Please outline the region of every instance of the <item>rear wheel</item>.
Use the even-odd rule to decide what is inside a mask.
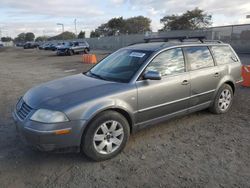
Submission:
[[[125,146],[129,138],[130,133],[128,121],[119,113],[114,111],[105,111],[98,115],[89,125],[83,136],[82,141],[82,149],[85,154],[86,155],[93,160],[98,161],[106,160],[112,158],[121,152]]]
[[[90,48],[85,48],[84,50],[84,54],[88,54],[90,50],[88,49]]]
[[[227,112],[230,108],[232,104],[233,100],[233,96],[234,94],[232,88],[228,84],[224,84],[219,90],[216,96],[213,104],[210,108],[210,111],[216,114],[222,114]]]

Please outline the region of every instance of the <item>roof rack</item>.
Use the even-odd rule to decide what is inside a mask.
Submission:
[[[170,40],[179,40],[181,42],[185,42],[184,40],[192,39],[196,39],[200,42],[202,43],[209,42],[213,42],[222,43],[221,41],[217,40],[206,40],[206,36],[180,36],[178,37],[150,37],[144,38],[144,40],[146,43],[151,42],[168,42]]]
[[[157,37],[150,37],[144,38],[144,40],[146,43],[149,42],[161,42],[159,41],[168,42],[170,40],[178,40],[182,42],[184,41],[182,40],[189,39],[198,39],[201,43],[202,41],[203,40],[207,38],[204,36],[194,36],[190,37],[186,36],[172,37],[159,37],[155,36]]]

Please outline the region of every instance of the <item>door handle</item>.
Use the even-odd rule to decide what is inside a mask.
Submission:
[[[218,72],[214,74],[214,77],[219,77],[220,74]]]
[[[188,80],[184,80],[182,83],[182,85],[188,85],[189,84]]]

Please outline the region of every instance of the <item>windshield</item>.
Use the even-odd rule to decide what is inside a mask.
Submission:
[[[145,61],[151,54],[152,52],[148,51],[134,50],[123,49],[116,52],[110,55],[106,58],[104,59],[94,67],[86,74],[89,76],[93,76],[98,78],[101,79],[118,82],[129,82],[134,75]]]

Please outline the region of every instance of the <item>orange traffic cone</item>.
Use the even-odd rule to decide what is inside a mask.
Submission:
[[[242,86],[249,87],[250,87],[250,66],[248,66],[244,65],[243,67],[242,65],[242,77],[243,79]]]
[[[97,60],[96,55],[92,54],[84,54],[82,57],[82,59],[83,63],[92,64],[96,64],[97,62]]]

